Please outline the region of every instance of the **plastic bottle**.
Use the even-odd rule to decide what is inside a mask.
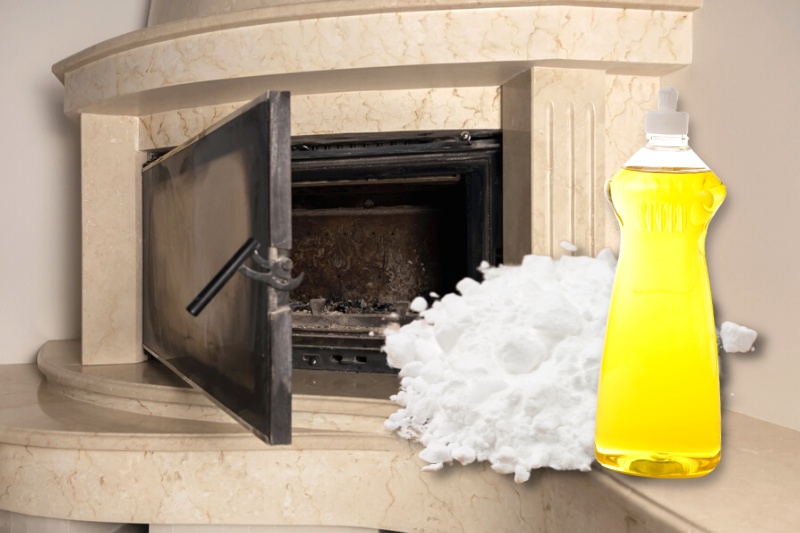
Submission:
[[[647,144],[606,182],[606,194],[613,207],[621,229],[621,248],[609,313],[599,385],[595,442],[597,460],[609,469],[638,476],[683,478],[701,476],[713,470],[720,460],[721,431],[717,341],[705,255],[706,226],[726,196],[726,188],[688,145],[688,113],[677,112],[678,91],[666,87],[659,92],[659,109],[646,115]]]

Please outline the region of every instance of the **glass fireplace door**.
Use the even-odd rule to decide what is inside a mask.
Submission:
[[[191,383],[262,439],[273,444],[285,444],[291,441],[291,315],[288,290],[299,280],[291,280],[291,169],[289,95],[284,92],[270,92],[250,103],[224,121],[148,165],[143,172],[143,339],[145,350]]]

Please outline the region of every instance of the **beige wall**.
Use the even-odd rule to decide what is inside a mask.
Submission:
[[[695,15],[694,56],[692,67],[664,78],[663,85],[672,84],[681,91],[681,107],[690,113],[690,144],[728,187],[728,197],[709,228],[707,254],[718,323],[725,319],[756,329],[759,333],[756,352],[724,356],[724,403],[730,409],[800,430],[800,264],[800,166],[797,162],[800,149],[800,38],[800,3],[796,0],[705,0],[704,7]]]
[[[63,114],[63,87],[50,71],[53,63],[100,41],[143,27],[147,17],[148,0],[107,1],[101,0],[1,0],[0,5],[0,128],[0,271],[0,364],[32,362],[39,347],[49,339],[78,338],[80,330],[80,235],[79,130]]]

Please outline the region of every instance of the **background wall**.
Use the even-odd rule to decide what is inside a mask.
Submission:
[[[662,86],[671,84],[681,92],[679,107],[690,113],[690,144],[727,186],[728,196],[709,228],[707,254],[718,323],[726,319],[758,330],[756,352],[723,356],[723,391],[725,405],[731,409],[800,430],[800,312],[800,166],[797,162],[800,144],[800,70],[797,66],[800,55],[800,3],[796,0],[706,0],[694,19],[694,58],[691,66],[662,80]]]
[[[145,27],[149,0],[1,0],[0,5],[0,150],[2,161],[0,168],[0,364],[32,362],[39,347],[49,339],[78,338],[80,333],[80,159],[78,126],[63,115],[63,87],[50,70],[53,63],[103,40]]]
[[[724,356],[724,390],[726,407],[800,430],[800,352],[794,337],[800,333],[797,307],[800,300],[799,268],[800,184],[796,155],[800,148],[800,105],[797,94],[800,83],[800,33],[795,31],[800,15],[798,0],[706,0],[703,8],[695,14],[695,57],[693,65],[663,80],[681,90],[681,107],[691,113],[691,144],[728,186],[728,198],[711,225],[707,249],[718,320],[730,320],[759,330],[756,353]],[[79,152],[77,127],[62,115],[62,87],[49,70],[53,63],[92,44],[145,26],[148,0],[3,0],[0,4],[0,65],[4,83],[0,84],[0,147],[3,157],[0,214],[0,364],[32,362],[39,346],[49,339],[79,337],[79,234]]]

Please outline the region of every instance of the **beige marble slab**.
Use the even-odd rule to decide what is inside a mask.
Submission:
[[[512,7],[522,5],[550,5],[557,2],[550,0],[317,0],[298,2],[290,0],[237,0],[221,3],[216,0],[178,0],[183,6],[178,8],[171,21],[168,15],[160,20],[154,20],[154,26],[119,36],[94,45],[55,64],[52,71],[63,83],[67,71],[145,43],[169,40],[181,35],[214,31],[250,24],[261,24],[279,21],[392,12],[419,11],[450,9],[455,10],[486,7]],[[568,6],[608,7],[628,9],[663,10],[690,12],[702,7],[702,0],[563,0],[557,3]],[[254,3],[260,1],[269,6],[248,6],[244,9],[236,9],[234,3],[243,1]],[[163,5],[167,2],[172,4],[173,0],[157,3]],[[160,5],[155,5],[154,10],[158,11]]]
[[[496,474],[483,464],[449,467],[438,473],[420,473],[419,448],[376,427],[371,432],[321,429],[310,426],[294,429],[293,445],[269,447],[232,424],[185,420],[124,412],[65,397],[48,388],[34,365],[8,365],[0,373],[0,509],[51,518],[122,523],[303,525],[384,528],[400,531],[441,532],[529,531],[738,532],[795,532],[800,524],[800,511],[795,497],[800,491],[800,433],[726,410],[723,417],[723,459],[717,470],[703,478],[688,480],[656,480],[617,475],[599,467],[588,473],[545,470],[534,474],[528,483],[516,485],[510,477]],[[69,343],[52,343],[51,349],[70,350]]]
[[[723,438],[722,459],[717,469],[705,477],[694,480],[677,480],[667,481],[623,476],[609,472],[605,475],[623,482],[627,489],[680,516],[688,518],[691,522],[711,531],[742,532],[789,532],[800,531],[800,506],[797,499],[800,492],[800,432],[772,424],[731,411],[723,410]]]
[[[81,116],[81,202],[82,264],[82,336],[84,347],[84,364],[104,364],[119,360],[134,362],[143,360],[140,304],[142,300],[141,239],[141,167],[145,160],[145,154],[135,150],[138,137],[138,120],[134,117],[85,114]]]
[[[594,256],[609,244],[605,227],[610,221],[605,216],[603,186],[605,180],[604,93],[605,73],[597,70],[536,67],[503,85],[505,117],[504,144],[504,261],[518,264],[524,255],[532,253],[556,257],[569,253],[559,245],[565,241],[576,245],[578,255]]]
[[[243,15],[240,11],[248,11],[247,16],[258,16],[258,12],[272,13],[274,17],[292,11],[294,16],[318,16],[324,13],[352,14],[367,11],[398,11],[421,8],[421,3],[415,0],[228,0],[224,2],[217,0],[151,0],[148,21],[148,27],[179,21],[189,22],[193,19],[208,18],[216,15],[231,14],[230,18]],[[560,3],[572,5],[582,5],[652,9],[694,10],[702,6],[702,0],[568,0]],[[459,9],[494,6],[506,7],[523,4],[529,5],[550,4],[553,0],[434,0],[426,3],[428,9]]]
[[[47,387],[55,393],[93,405],[140,415],[187,420],[214,422],[236,425],[235,421],[206,398],[204,394],[188,385],[157,361],[152,359],[138,363],[88,366],[81,364],[81,346],[79,341],[53,341],[45,344],[38,354],[37,365],[47,381]],[[396,408],[387,398],[399,389],[398,377],[389,374],[370,376],[365,374],[295,370],[293,376],[293,424],[296,429],[335,430],[374,433]]]
[[[554,66],[564,66],[561,62],[594,64],[594,68],[640,73],[645,70],[668,72],[691,61],[691,14],[684,11],[608,8],[567,5],[513,5],[506,7],[384,12],[255,23],[251,20],[213,30],[206,28],[178,32],[155,39],[144,34],[113,55],[88,54],[92,61],[75,59],[55,66],[65,85],[65,109],[68,113],[93,112],[139,115],[247,100],[269,88],[290,90],[296,94],[336,93],[363,90],[390,90],[447,87],[498,86],[514,73],[540,62],[555,62]]]
[[[333,94],[292,95],[291,129],[293,135],[313,135],[347,133],[440,130],[501,129],[499,87],[461,87],[399,90],[395,91],[357,91]],[[247,102],[243,101],[226,104],[168,111],[140,117],[139,138],[139,150],[150,150],[177,146],[208,128]]]
[[[508,530],[521,530],[537,522],[541,511],[539,487],[534,483],[522,487],[480,465],[433,477],[420,473],[421,461],[415,457],[419,448],[384,431],[379,424],[371,433],[296,428],[291,446],[267,446],[248,433],[229,424],[183,420],[121,412],[60,396],[46,386],[33,364],[4,366],[0,383],[0,509],[47,517],[127,523],[313,525],[383,528],[404,531],[484,531],[499,523]]]

